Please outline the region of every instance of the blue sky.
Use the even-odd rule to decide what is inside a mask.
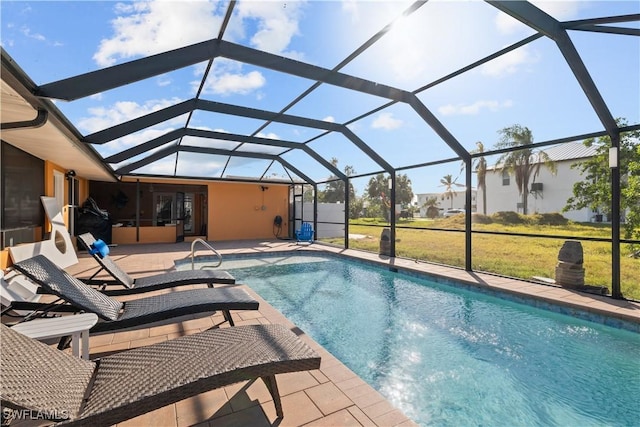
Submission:
[[[3,1],[1,5],[1,45],[38,85],[217,37],[227,3],[211,1],[154,2],[78,1]],[[602,130],[599,121],[554,42],[543,37],[513,52],[417,95],[465,148],[472,149],[479,140],[489,149],[498,141],[498,130],[518,123],[531,129],[537,142]],[[390,32],[341,70],[345,73],[412,91],[534,33],[531,29],[481,1],[430,1],[409,17],[397,21]],[[331,69],[405,10],[412,2],[392,1],[240,1],[223,39]],[[193,97],[200,83],[206,64],[200,64],[76,101],[55,103],[82,134],[89,134]],[[569,32],[571,38],[614,117],[622,117],[632,124],[640,123],[640,37],[575,31]],[[453,152],[408,105],[396,104],[348,126],[395,168],[453,157]],[[203,91],[204,99],[278,112],[314,82],[225,59],[216,59]],[[387,100],[323,84],[286,113],[341,123],[348,122],[369,110],[387,104]],[[533,3],[560,21],[640,13],[639,1],[554,1]],[[349,164],[361,175],[381,168],[341,135],[330,135],[313,141],[310,146],[326,158],[337,157],[340,169]],[[262,125],[261,121],[196,111],[189,127],[251,135]],[[415,193],[437,192],[441,176],[460,173],[460,162],[407,171]],[[184,116],[96,148],[104,157],[185,125]],[[176,171],[179,175],[219,175],[226,159],[218,156],[199,157],[181,154]],[[260,136],[302,143],[319,134],[319,130],[274,123],[261,130]],[[304,153],[292,152],[283,157],[316,181],[328,178],[328,171]],[[225,174],[236,176],[260,176],[269,164],[262,161],[234,160]],[[176,165],[173,157],[145,167],[143,172],[172,174]],[[284,177],[283,167],[275,165],[266,174]],[[207,146],[211,142],[192,139],[183,143]],[[366,179],[357,180],[357,193],[362,194]],[[638,22],[618,25],[638,28]],[[233,147],[228,143],[219,143],[221,148]]]

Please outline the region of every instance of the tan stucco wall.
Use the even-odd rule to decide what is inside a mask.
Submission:
[[[213,240],[241,240],[274,238],[273,220],[276,215],[283,217],[282,231],[288,230],[288,199],[289,191],[287,185],[266,185],[264,192],[260,184],[228,183],[214,183],[209,186],[208,197],[208,239]]]

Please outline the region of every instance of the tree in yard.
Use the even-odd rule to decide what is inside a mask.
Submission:
[[[304,185],[303,188],[303,201],[306,202],[313,202],[314,198],[314,189],[312,185]]]
[[[636,137],[636,145],[632,157],[629,161],[628,167],[627,184],[621,191],[621,198],[624,202],[621,201],[621,211],[625,205],[628,209],[625,225],[625,238],[631,238],[640,239],[640,144]],[[635,251],[634,256],[636,257],[640,256],[640,250],[638,250],[637,245],[632,245],[632,251]]]
[[[324,190],[318,191],[318,201],[326,203],[345,203],[345,182],[334,175],[331,175],[326,184]],[[349,217],[353,219],[358,217],[359,214],[362,209],[362,201],[357,198],[354,186],[349,182]],[[348,165],[344,167],[344,174],[348,177],[355,174],[355,170],[352,166]],[[334,167],[338,167],[338,159],[334,157],[330,162]]]
[[[476,157],[472,162],[472,166],[475,170],[477,175],[477,189],[482,191],[483,203],[483,213],[485,216],[487,212],[486,201],[487,200],[486,193],[486,180],[487,162],[484,156]],[[482,142],[478,141],[476,144],[476,150],[474,150],[470,153],[484,153],[484,147]]]
[[[390,200],[389,179],[385,174],[381,173],[370,179],[366,191],[370,205],[379,206],[384,214],[385,220],[389,220],[388,215],[390,207]],[[396,175],[396,204],[409,205],[413,197],[413,193],[411,185],[411,181],[406,174]]]
[[[535,150],[529,147],[505,153],[499,158],[497,162],[501,167],[501,171],[507,171],[511,174],[514,174],[517,187],[522,199],[523,214],[528,214],[528,204],[529,184],[531,179],[535,179],[544,165],[547,168],[555,175],[556,169],[555,164],[543,150]],[[532,132],[528,128],[517,124],[510,127],[504,128],[498,132],[501,136],[500,140],[493,146],[497,149],[512,148],[521,146],[525,146],[533,144],[533,137]]]
[[[611,177],[608,159],[608,151],[612,143],[607,135],[596,139],[592,138],[583,141],[585,146],[596,146],[596,155],[583,162],[574,164],[572,168],[578,169],[583,177],[582,181],[574,183],[573,196],[568,199],[563,211],[587,208],[607,214],[611,213]],[[624,228],[625,232],[625,238],[640,238],[640,131],[621,133],[619,145],[619,160],[621,193],[620,200],[620,213],[626,213]],[[622,127],[628,125],[624,119],[617,119],[618,125]]]
[[[464,187],[464,185],[457,183],[457,176],[454,180],[451,174],[447,174],[440,181],[442,187],[446,187],[442,195],[443,199],[447,199],[451,201],[450,204],[450,208],[453,208],[453,198],[457,196],[454,187]]]
[[[421,207],[426,208],[426,215],[427,217],[432,219],[438,216],[438,210],[437,205],[438,203],[436,196],[428,197],[427,198],[424,203]]]
[[[328,179],[329,182],[326,183],[324,190],[318,192],[318,198],[319,202],[332,203],[340,202],[344,203],[345,199],[345,182],[334,175],[331,175]],[[355,174],[355,169],[351,166],[348,165],[344,167],[344,172],[347,177]],[[349,197],[353,200],[355,197],[355,190],[352,184],[349,184]],[[334,157],[330,162],[334,167],[338,167],[338,159]]]

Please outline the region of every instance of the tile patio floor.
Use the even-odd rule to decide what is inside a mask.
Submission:
[[[303,338],[320,353],[322,360],[320,370],[279,375],[278,381],[285,417],[277,420],[269,393],[261,381],[240,383],[200,395],[160,409],[120,424],[119,426],[362,426],[411,426],[416,425],[383,397],[304,333]],[[391,259],[374,254],[351,250],[343,250],[320,244],[306,246],[287,241],[242,241],[238,242],[219,242],[214,245],[221,254],[290,251],[326,251],[383,263],[401,269],[408,269],[431,273],[467,282],[475,286],[496,288],[503,291],[526,294],[526,296],[569,306],[582,307],[596,313],[606,314],[640,324],[640,303],[613,300],[609,298],[480,273],[469,273],[462,270],[401,259]],[[90,336],[90,352],[92,358],[127,349],[142,346],[215,327],[227,327],[220,312],[210,316],[195,318],[185,318],[180,322],[152,325],[152,327]],[[125,270],[135,277],[174,269],[173,260],[187,257],[190,252],[190,243],[123,245],[112,247],[110,256]],[[294,325],[247,287],[240,284],[260,301],[260,311],[231,312],[236,324],[279,323]],[[88,277],[97,270],[97,264],[89,255],[79,254],[80,262],[66,270],[79,277]]]

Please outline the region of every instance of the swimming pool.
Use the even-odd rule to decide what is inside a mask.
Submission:
[[[230,271],[238,281],[248,285],[416,422],[421,425],[462,426],[480,425],[499,426],[635,426],[640,418],[640,334],[622,330],[486,295],[333,257],[301,256],[284,256],[255,259],[225,260],[222,268]]]

